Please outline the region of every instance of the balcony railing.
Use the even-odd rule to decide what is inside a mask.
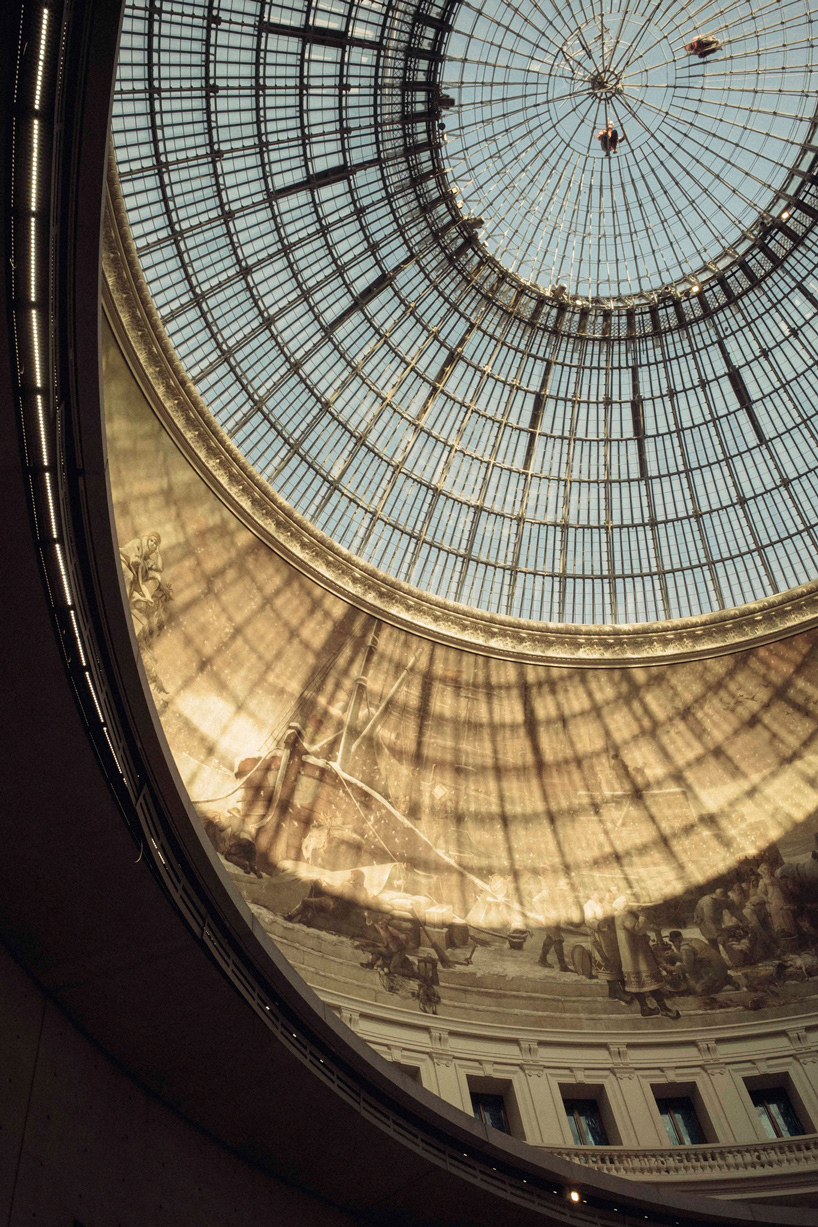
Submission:
[[[596,1170],[620,1176],[643,1180],[671,1179],[688,1182],[718,1182],[742,1177],[757,1180],[767,1177],[781,1178],[811,1176],[818,1184],[818,1134],[747,1144],[712,1144],[644,1149],[634,1149],[616,1146],[594,1147],[547,1148],[562,1158],[584,1164]]]

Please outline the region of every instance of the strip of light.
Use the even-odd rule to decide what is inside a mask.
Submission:
[[[30,246],[31,250],[30,255],[31,262],[30,271],[30,296],[33,302],[36,298],[36,230],[37,220],[33,215],[30,219]]]
[[[81,662],[84,668],[88,668],[88,660],[83,645],[79,626],[75,611],[73,608],[69,612],[69,616],[71,621]]]
[[[44,481],[49,514],[49,528],[51,537],[55,539],[58,535],[58,527],[56,509],[56,504],[53,487],[53,476],[51,470],[46,469],[44,473]]]
[[[103,725],[103,733],[106,739],[119,774],[127,784],[128,782],[111,739],[107,726]]]
[[[34,99],[34,110],[40,109],[47,44],[47,39],[49,19],[49,10],[45,7],[42,12],[40,43]]]
[[[35,117],[32,122],[32,158],[31,181],[31,198],[30,207],[35,213],[37,208],[39,178],[38,172],[39,154],[40,128],[40,121]]]
[[[69,578],[62,544],[58,541],[54,541],[54,551],[57,562],[63,589],[64,600],[66,605],[72,605],[72,601]]]
[[[43,396],[38,393],[36,398],[37,410],[37,419],[39,432],[42,461],[43,466],[47,467],[49,463],[49,458],[47,428],[44,400]]]
[[[87,687],[93,701],[100,722],[104,727],[106,723],[98,698],[96,690],[90,673],[86,671],[85,675]]]
[[[38,389],[43,387],[43,379],[40,334],[38,312],[36,308],[32,308],[31,313],[33,352],[35,383]]]

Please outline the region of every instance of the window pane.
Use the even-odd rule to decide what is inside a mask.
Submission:
[[[503,1096],[493,1094],[472,1092],[471,1097],[474,1117],[478,1120],[502,1132],[509,1133]]]
[[[804,1132],[800,1122],[788,1098],[784,1092],[778,1092],[770,1104],[770,1110],[780,1131],[783,1136],[797,1136]]]
[[[768,1138],[773,1139],[781,1135],[777,1133],[765,1103],[756,1102],[756,1108],[765,1134]]]
[[[751,1098],[756,1107],[766,1135],[772,1138],[776,1137],[797,1136],[803,1134],[804,1130],[784,1088],[770,1088],[751,1091]]]
[[[682,1145],[683,1141],[677,1129],[673,1114],[667,1109],[661,1109],[661,1116],[670,1144],[674,1146]]]
[[[574,1113],[568,1112],[568,1121],[572,1136],[572,1139],[575,1145],[580,1146],[584,1144],[584,1143],[580,1130],[578,1121]]]
[[[764,1127],[764,1133],[769,1137],[798,1137],[805,1131],[790,1101],[790,1097],[782,1087],[777,1086],[749,1092],[758,1114],[759,1119]]]
[[[687,1097],[659,1098],[657,1102],[671,1145],[693,1145],[705,1143],[705,1139],[691,1099]]]
[[[594,1145],[605,1146],[609,1144],[599,1110],[598,1101],[587,1099],[565,1101],[565,1106],[573,1138],[578,1145],[590,1146]]]

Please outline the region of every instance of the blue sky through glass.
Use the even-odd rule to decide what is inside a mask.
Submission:
[[[443,85],[459,105],[447,115],[447,159],[466,209],[485,220],[482,236],[489,250],[521,276],[545,286],[564,283],[573,295],[614,296],[636,294],[702,272],[704,266],[743,244],[743,233],[776,205],[776,191],[785,188],[814,125],[815,28],[809,5],[801,0],[769,0],[763,4],[634,0],[605,5],[594,0],[486,0],[478,5],[465,0],[457,8],[443,72]],[[606,158],[595,136],[610,120],[625,138],[615,154]],[[703,60],[685,50],[687,44],[703,34],[716,36],[721,48]]]

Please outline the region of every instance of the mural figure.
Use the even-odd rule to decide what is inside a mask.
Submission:
[[[489,879],[488,885],[484,888],[478,899],[466,915],[466,922],[484,930],[500,930],[504,932],[518,923],[519,909],[515,909],[508,897],[510,886],[508,878],[501,874],[495,872]]]
[[[362,870],[353,868],[342,882],[336,883],[326,882],[319,879],[312,882],[308,892],[293,911],[284,917],[292,923],[300,923],[353,937],[365,937],[370,921],[367,909],[375,902],[366,887],[366,878]]]
[[[724,918],[732,917],[734,924],[742,925],[744,915],[724,887],[719,887],[710,894],[703,895],[697,903],[693,915],[693,921],[699,928],[702,936],[717,953],[720,948],[720,943],[729,937],[731,929],[730,922]]]
[[[615,900],[613,907],[625,994],[630,994],[639,1003],[640,1013],[644,1018],[661,1014],[675,1021],[680,1018],[680,1012],[668,1006],[664,994],[666,978],[657,958],[649,935],[654,929],[653,923],[645,912],[638,909],[632,896],[624,895]]]
[[[766,907],[770,927],[782,951],[791,952],[796,948],[798,935],[793,906],[785,894],[784,886],[774,875],[771,865],[765,861],[759,867],[759,877],[757,887],[758,894]]]
[[[138,643],[147,644],[160,633],[164,626],[165,609],[169,601],[173,600],[171,585],[163,580],[164,565],[160,551],[161,538],[158,532],[150,531],[118,547],[129,605],[135,623]]]
[[[533,908],[543,927],[545,934],[539,957],[539,965],[546,967],[550,966],[549,957],[552,948],[555,954],[559,971],[566,972],[571,971],[565,959],[565,935],[562,925],[575,909],[575,905],[568,878],[561,874],[555,889],[549,890],[541,878],[542,888],[533,899]]]
[[[119,546],[120,561],[130,610],[148,681],[160,715],[167,706],[166,697],[167,691],[159,675],[152,645],[166,625],[166,606],[173,600],[172,587],[163,577],[164,565],[160,551],[161,539],[159,532],[152,530]]]
[[[591,936],[597,964],[606,982],[609,998],[616,999],[627,1005],[631,1004],[635,1001],[634,995],[625,991],[623,969],[613,910],[613,906],[616,896],[615,888],[611,888],[605,893],[599,888],[593,891],[583,910],[585,924]]]
[[[669,963],[671,970],[668,976],[668,986],[678,992],[686,992],[703,997],[711,997],[732,983],[726,962],[719,952],[704,940],[685,936],[678,930],[672,930],[667,937],[676,956]]]
[[[803,940],[814,943],[818,937],[818,832],[814,837],[816,846],[812,851],[808,859],[798,862],[783,863],[777,873],[782,887],[791,901],[795,912],[796,922]]]

